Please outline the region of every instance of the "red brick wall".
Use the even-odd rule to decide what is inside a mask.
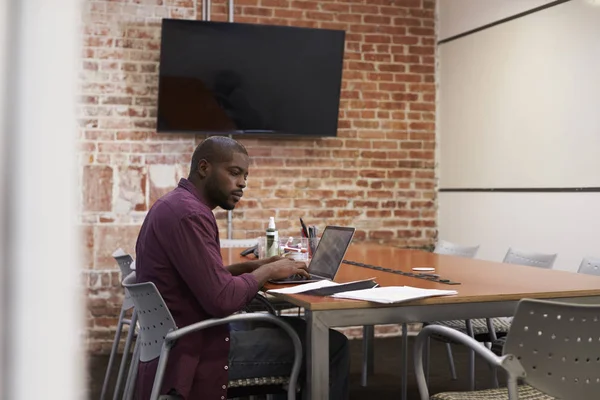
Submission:
[[[342,0],[320,1],[280,0],[236,0],[235,21],[342,29],[347,33],[338,136],[334,138],[295,140],[243,140],[253,158],[245,197],[233,214],[234,238],[255,237],[264,231],[269,216],[275,216],[282,234],[297,233],[297,216],[323,227],[327,224],[353,225],[357,228],[356,239],[382,241],[402,246],[428,246],[436,234],[436,185],[434,163],[435,139],[435,2],[431,0]],[[136,235],[147,210],[157,198],[175,186],[180,176],[187,176],[189,159],[201,136],[156,135],[155,125],[161,17],[201,19],[201,0],[113,0],[85,2],[83,21],[80,121],[81,164],[85,283],[89,288],[89,328],[90,348],[95,351],[108,349],[121,299],[116,266],[110,255],[115,248],[121,247],[133,254]],[[212,20],[226,20],[226,0],[213,0]],[[226,236],[226,212],[216,211],[222,235]]]

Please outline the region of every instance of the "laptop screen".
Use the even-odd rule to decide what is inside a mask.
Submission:
[[[323,233],[309,265],[309,273],[330,279],[334,278],[352,240],[356,228],[348,227],[327,226]]]

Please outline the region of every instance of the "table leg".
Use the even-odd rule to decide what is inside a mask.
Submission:
[[[408,369],[408,334],[407,323],[403,323],[402,326],[402,366],[401,399],[403,400],[407,400],[407,391]]]
[[[307,399],[329,399],[329,330],[319,317],[319,312],[305,311],[307,326],[306,350],[307,360],[307,374],[308,382],[307,386],[308,394]]]
[[[373,374],[374,370],[374,351],[373,347],[374,335],[374,325],[364,325],[363,328],[363,361],[361,379],[361,386],[366,387],[367,383],[368,376]]]

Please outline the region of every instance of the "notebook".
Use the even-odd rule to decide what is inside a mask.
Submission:
[[[351,227],[327,226],[324,231],[308,267],[308,271],[310,275],[309,279],[303,277],[295,276],[279,280],[272,280],[269,282],[277,284],[306,283],[324,280],[334,280],[345,255],[355,233],[355,228]]]

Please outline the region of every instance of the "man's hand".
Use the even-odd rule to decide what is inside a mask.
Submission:
[[[271,275],[269,279],[283,279],[289,277],[293,275],[299,275],[304,277],[309,278],[309,274],[307,270],[307,264],[303,261],[295,261],[291,259],[287,258],[283,258],[271,263],[265,265],[271,269]]]
[[[270,259],[276,259],[272,262],[266,263],[257,269],[252,274],[254,275],[261,286],[267,281],[271,279],[283,279],[297,274],[304,277],[309,278],[309,275],[307,271],[307,264],[302,261],[295,261],[291,259],[277,256],[277,260],[274,256]]]

